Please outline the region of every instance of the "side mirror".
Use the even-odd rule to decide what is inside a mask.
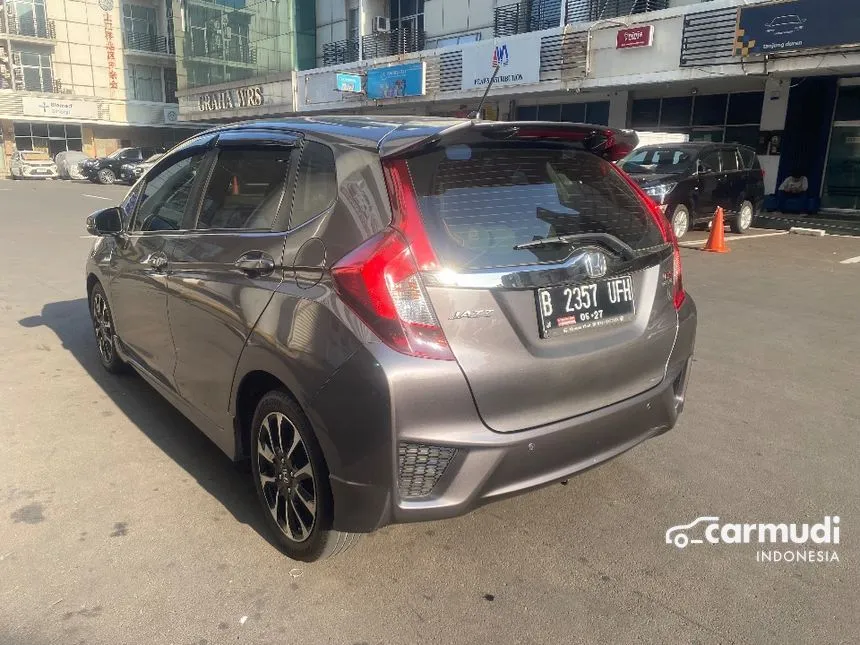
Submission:
[[[86,224],[86,229],[89,234],[98,236],[113,235],[121,233],[123,226],[121,209],[117,207],[111,207],[94,213],[87,217]]]

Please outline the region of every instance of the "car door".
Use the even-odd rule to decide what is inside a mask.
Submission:
[[[716,149],[707,149],[700,154],[697,164],[697,179],[693,197],[696,220],[712,218],[716,210],[720,186],[720,158]]]
[[[718,205],[722,207],[727,211],[738,211],[742,196],[745,190],[745,173],[743,164],[735,147],[726,147],[719,150],[721,165],[720,183]]]
[[[128,228],[119,240],[112,259],[113,277],[110,283],[110,295],[117,333],[130,357],[166,387],[175,389],[173,374],[175,362],[175,353],[167,315],[167,276],[170,269],[168,255],[171,242],[186,224],[192,196],[200,176],[209,143],[215,137],[200,140],[163,160],[144,184],[134,189],[135,198]]]
[[[171,254],[168,312],[177,355],[175,378],[179,394],[200,412],[221,428],[226,428],[233,374],[248,336],[283,278],[282,259],[285,236],[284,229],[294,165],[293,155],[298,139],[286,133],[237,131],[221,133],[214,151],[210,175],[202,192],[193,229],[176,238]]]

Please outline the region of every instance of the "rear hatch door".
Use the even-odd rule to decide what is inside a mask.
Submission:
[[[423,275],[425,287],[452,351],[466,377],[481,417],[492,430],[507,432],[536,427],[592,411],[641,393],[661,383],[676,336],[677,316],[673,301],[673,246],[642,199],[615,167],[579,143],[472,130],[431,143],[409,155],[408,164],[427,233],[443,268]]]

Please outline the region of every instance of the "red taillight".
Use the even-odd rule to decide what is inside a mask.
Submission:
[[[611,165],[635,192],[645,205],[652,218],[661,231],[664,240],[673,244],[673,301],[676,309],[680,309],[686,297],[683,286],[681,260],[679,246],[673,230],[668,220],[664,215],[658,204],[645,193],[641,187],[622,170],[616,166]]]
[[[341,297],[372,330],[389,346],[403,353],[415,356],[445,360],[455,360],[428,297],[420,276],[420,271],[438,269],[438,261],[424,229],[408,168],[404,160],[396,160],[385,165],[385,174],[394,213],[393,226],[373,237],[338,261],[332,269],[336,290]]]

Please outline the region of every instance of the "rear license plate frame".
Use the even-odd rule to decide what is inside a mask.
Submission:
[[[625,323],[635,318],[636,312],[636,298],[632,275],[626,274],[587,282],[556,285],[535,290],[535,298],[540,338],[545,339],[581,332],[588,329],[604,328]]]

